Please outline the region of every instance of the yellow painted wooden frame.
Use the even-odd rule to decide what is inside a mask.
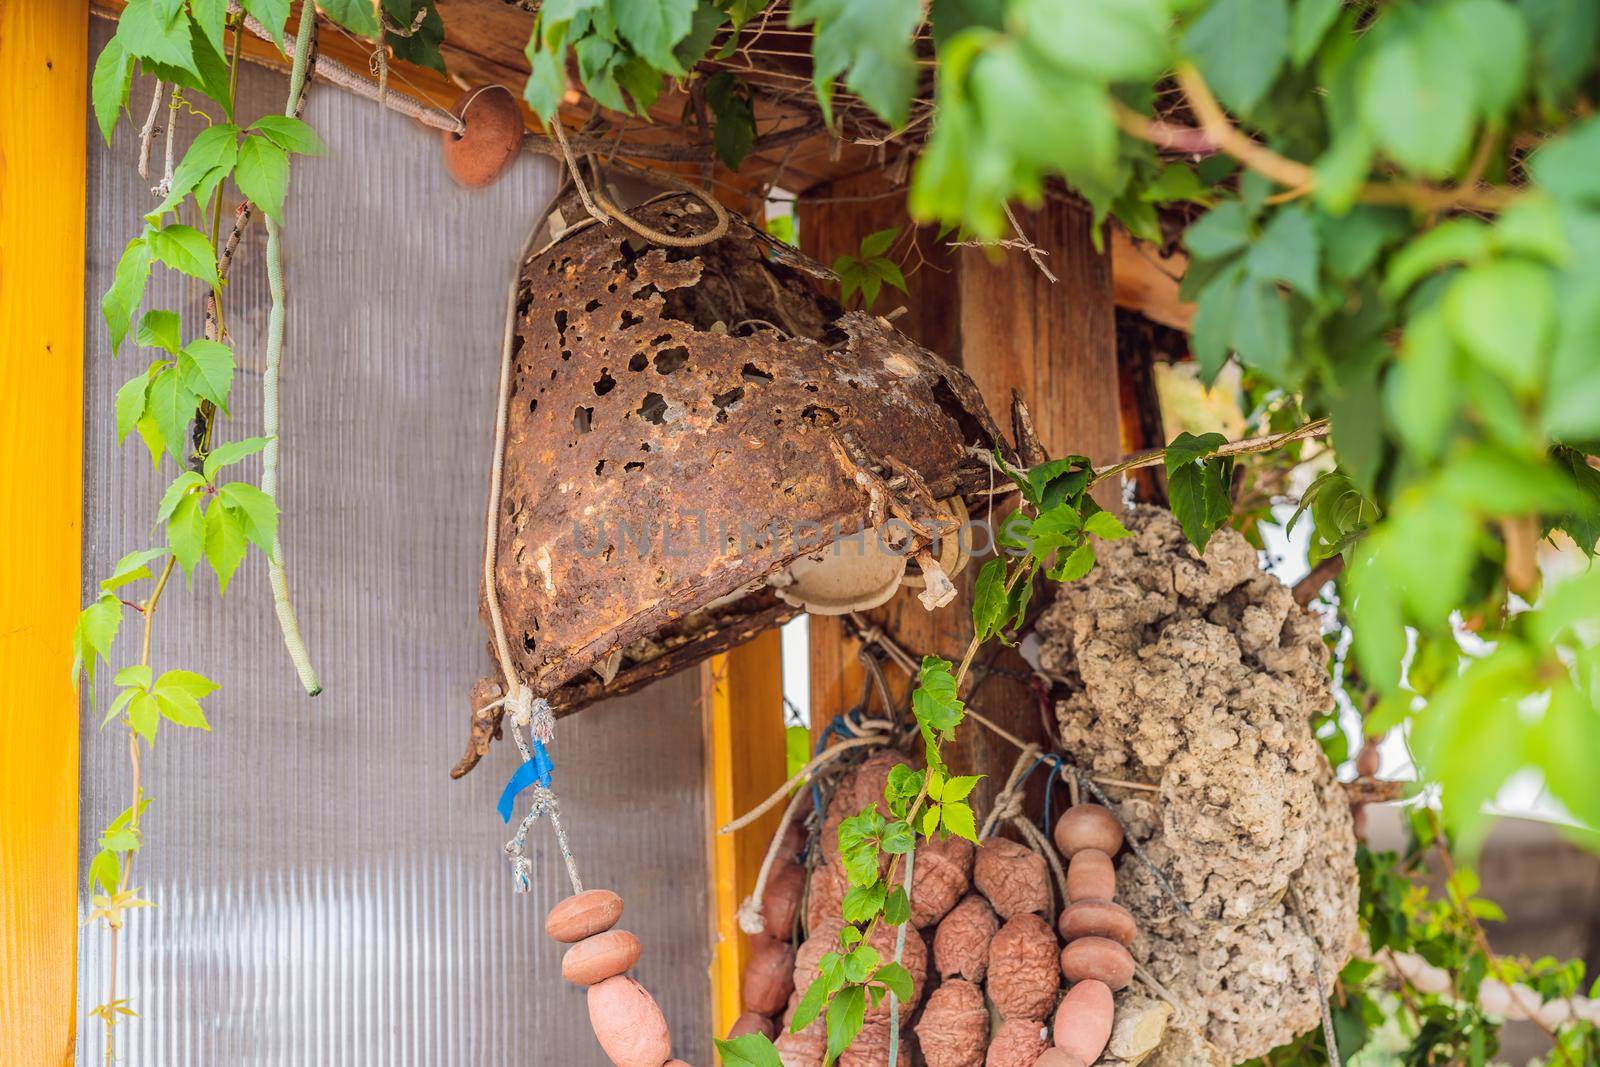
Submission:
[[[707,787],[709,894],[711,929],[712,1024],[714,1036],[724,1036],[742,1011],[740,981],[750,950],[750,938],[739,929],[735,912],[752,890],[781,812],[781,806],[735,834],[718,836],[717,829],[764,799],[787,778],[780,631],[770,630],[726,654],[713,657],[701,667],[706,747],[705,772]]]
[[[81,594],[81,515],[86,163],[88,108],[88,4],[82,0],[0,0],[0,317],[5,339],[0,351],[0,600],[0,669],[8,694],[0,713],[0,1062],[21,1067],[70,1064],[75,1040],[78,792],[78,704],[69,679],[70,637]]]

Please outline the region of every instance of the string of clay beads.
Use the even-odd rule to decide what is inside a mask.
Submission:
[[[591,1025],[605,1055],[617,1067],[688,1067],[679,1060],[671,1059],[671,1037],[664,1014],[650,993],[626,972],[638,961],[643,948],[637,937],[628,931],[613,929],[623,913],[623,902],[616,893],[599,889],[585,891],[558,902],[546,916],[546,934],[556,941],[571,944],[562,961],[562,974],[567,980],[587,988],[587,1004]]]
[[[1113,993],[1126,987],[1134,975],[1134,961],[1128,949],[1138,930],[1132,914],[1113,900],[1116,884],[1113,858],[1124,843],[1123,831],[1115,816],[1101,804],[1083,803],[1067,809],[1053,829],[1054,844],[1068,861],[1067,885],[1068,901],[1059,918],[1058,930],[1066,945],[1060,955],[1060,968],[1071,987],[1056,1009],[1052,1027],[1054,1045],[1037,1060],[1034,1067],[1088,1067],[1100,1058],[1110,1038],[1115,1012]]]

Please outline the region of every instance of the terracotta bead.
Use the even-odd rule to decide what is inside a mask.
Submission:
[[[770,1040],[777,1035],[777,1025],[774,1019],[756,1012],[746,1011],[735,1022],[726,1036],[730,1040],[753,1033],[763,1035]]]
[[[567,950],[562,961],[562,975],[568,981],[578,985],[589,986],[610,977],[624,973],[638,961],[643,948],[637,937],[628,931],[611,929],[580,941]]]
[[[794,989],[794,978],[796,951],[792,944],[764,935],[757,939],[743,974],[741,985],[744,1009],[766,1015],[772,1015],[782,1010]]]
[[[1078,982],[1092,979],[1102,982],[1115,992],[1125,988],[1134,975],[1134,961],[1126,948],[1117,942],[1103,937],[1090,936],[1077,939],[1063,949],[1060,956],[1061,971],[1070,982]]]
[[[547,915],[545,926],[547,935],[560,942],[573,943],[609,929],[617,922],[623,912],[623,901],[613,891],[596,889],[586,891],[558,902]]]
[[[1072,1053],[1064,1049],[1052,1047],[1044,1052],[1035,1062],[1033,1067],[1089,1067],[1083,1060]]]
[[[441,132],[441,145],[446,169],[457,183],[468,188],[481,188],[492,184],[510,167],[520,152],[525,134],[522,113],[517,97],[505,87],[493,85],[467,92],[457,99],[451,113],[465,122],[466,128],[460,135],[450,131]]]
[[[1070,860],[1067,875],[1067,889],[1069,900],[1073,902],[1089,899],[1100,900],[1110,900],[1115,896],[1116,884],[1115,869],[1108,854],[1097,849],[1085,849],[1075,854]]]
[[[635,979],[618,975],[589,987],[587,997],[591,1025],[604,1053],[616,1067],[662,1067],[671,1056],[671,1040],[665,1017],[651,995]]]
[[[1084,980],[1074,985],[1058,1006],[1054,1016],[1052,1034],[1056,1046],[1076,1056],[1085,1063],[1093,1063],[1104,1051],[1112,1030],[1114,1015],[1114,1002],[1110,988],[1099,980]]]
[[[1106,900],[1085,899],[1073,902],[1060,914],[1058,930],[1063,940],[1069,941],[1086,936],[1098,936],[1114,940],[1129,947],[1137,933],[1137,922],[1129,911],[1115,902]]]
[[[1113,857],[1122,846],[1124,836],[1122,828],[1112,812],[1099,804],[1081,803],[1071,807],[1061,815],[1054,828],[1053,837],[1059,851],[1068,858],[1085,849],[1097,849]]]

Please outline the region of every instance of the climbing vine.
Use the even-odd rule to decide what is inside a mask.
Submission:
[[[1070,195],[1144,239],[1164,244],[1181,225],[1195,359],[1208,382],[1232,362],[1280,398],[1272,434],[1329,433],[1328,467],[1298,501],[1318,561],[1341,561],[1332,606],[1351,634],[1341,678],[1361,688],[1368,737],[1405,729],[1444,818],[1425,838],[1469,860],[1485,834],[1484,805],[1515,772],[1535,770],[1592,846],[1600,812],[1592,755],[1600,749],[1600,570],[1556,580],[1539,559],[1565,543],[1592,555],[1600,527],[1600,235],[1599,0],[1434,0],[1402,5],[1330,0],[871,0],[794,0],[787,20],[810,31],[817,104],[831,124],[840,84],[893,129],[885,144],[917,154],[907,198],[912,215],[962,239],[1003,242],[1018,227],[1007,204]],[[167,165],[101,305],[114,354],[130,340],[151,358],[115,395],[117,439],[135,435],[174,479],[153,510],[164,543],[123,556],[79,618],[72,645],[93,699],[98,662],[120,662],[106,721],[128,731],[131,804],[105,828],[90,868],[93,919],[112,937],[112,985],[99,1008],[110,1060],[116,1023],[135,1010],[115,989],[117,935],[133,910],[150,905],[131,878],[147,804],[139,760],[163,722],[203,730],[214,684],[197,671],[156,668],[151,623],[173,571],[210,567],[222,594],[252,547],[268,561],[284,634],[309,691],[317,688],[289,609],[273,488],[277,435],[221,441],[217,416],[228,414],[236,362],[225,316],[226,278],[239,231],[259,211],[276,249],[293,157],[324,150],[291,98],[285,114],[238,125],[233,102],[243,35],[257,32],[290,53],[303,80],[313,19],[287,43],[288,0],[130,0],[91,77],[95,118],[108,140],[128,108],[135,69],[159,81],[140,138],[147,159],[164,108]],[[1095,472],[1078,456],[1018,471],[995,459],[1026,501],[977,579],[973,645],[959,665],[926,660],[912,706],[927,749],[927,769],[892,781],[888,816],[849,822],[850,930],[805,1008],[849,1039],[867,1002],[903,992],[904,971],[862,943],[873,924],[904,918],[900,866],[918,835],[971,833],[970,780],[945,768],[938,747],[963,720],[961,686],[980,642],[1009,636],[1025,616],[1038,576],[1069,582],[1094,566],[1094,540],[1123,534],[1087,493],[1127,464]],[[695,65],[737,47],[735,29],[767,11],[752,0],[546,0],[533,18],[525,99],[543,119],[555,117],[573,68],[592,100],[619,112],[644,112],[678,78],[710,108],[718,157],[736,167],[756,144],[752,87],[724,71],[703,79]],[[1569,966],[1505,962],[1486,953],[1466,866],[1441,905],[1406,890],[1418,859],[1363,856],[1365,922],[1392,946],[1452,968],[1452,998],[1409,1003],[1414,1057],[1481,1059],[1493,1044],[1470,995],[1489,972],[1566,996],[1582,981]],[[1268,513],[1239,499],[1250,461],[1215,434],[1184,434],[1156,455],[1185,535],[1199,548],[1225,523],[1253,531]],[[334,23],[411,61],[439,68],[440,16],[416,0],[326,0],[316,6]],[[839,263],[848,291],[866,304],[904,280],[880,233]],[[143,303],[156,267],[186,276],[207,298],[203,323]],[[1353,963],[1343,982],[1345,1026],[1371,1022],[1376,977]],[[1555,1056],[1581,1063],[1594,1029],[1561,1027]],[[912,114],[927,81],[916,48],[925,26],[933,43],[932,109]],[[171,130],[179,114],[199,115],[207,126],[177,159]],[[137,660],[115,643],[129,611],[142,627]],[[772,1063],[743,1039],[723,1046],[729,1062]],[[245,197],[225,235],[223,201],[229,182]],[[261,454],[260,486],[229,471]]]

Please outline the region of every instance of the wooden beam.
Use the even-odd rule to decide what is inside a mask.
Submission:
[[[1150,244],[1133,238],[1119,226],[1109,228],[1113,267],[1113,287],[1115,303],[1119,307],[1138,312],[1154,322],[1186,332],[1191,328],[1195,306],[1178,298],[1179,285],[1187,267],[1187,257],[1180,252],[1165,254]]]
[[[6,710],[0,714],[0,1062],[19,1065],[70,1064],[75,1040],[78,794],[78,702],[68,679],[69,641],[81,594],[81,518],[88,13],[87,4],[68,1],[3,0],[0,5],[0,313],[8,337],[0,363],[0,507],[6,518],[0,539],[0,677],[6,678]]]
[[[702,667],[706,731],[710,870],[712,929],[712,995],[714,1036],[725,1035],[741,1012],[741,978],[750,953],[750,939],[738,928],[736,910],[753,891],[759,870],[781,814],[781,806],[733,835],[718,836],[718,828],[756,805],[786,780],[786,755],[780,632],[773,628],[728,653],[711,658]]]

